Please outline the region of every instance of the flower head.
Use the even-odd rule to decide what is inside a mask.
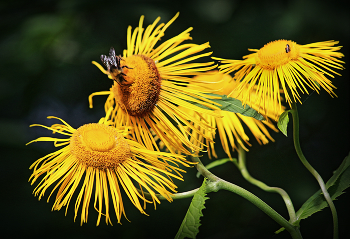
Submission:
[[[217,129],[224,152],[232,159],[230,149],[237,149],[238,144],[247,151],[248,151],[247,145],[251,146],[248,135],[247,135],[243,126],[245,124],[255,137],[259,144],[267,144],[269,140],[274,141],[274,140],[269,133],[265,125],[277,132],[278,131],[269,119],[276,120],[283,111],[282,109],[277,111],[273,110],[265,111],[260,109],[259,105],[255,104],[254,101],[257,96],[255,90],[250,92],[250,101],[246,103],[255,110],[260,110],[260,113],[268,120],[260,121],[252,117],[245,116],[241,114],[222,110],[219,114],[223,117],[215,117],[208,115],[201,115],[193,114],[197,117],[207,122],[213,127]],[[228,75],[226,75],[214,71],[212,74],[203,75],[195,77],[195,81],[202,82],[203,86],[210,85],[209,87],[215,91],[215,94],[226,95],[234,91],[238,84],[237,80],[233,79]],[[209,157],[213,156],[217,157],[215,151],[213,142],[207,142]],[[234,93],[231,97],[241,100],[240,96]],[[206,139],[198,135],[193,135],[194,138],[198,138],[202,140]],[[272,106],[275,103],[268,99],[268,103]],[[244,93],[248,90],[246,86]],[[271,107],[275,108],[279,109],[279,107]]]
[[[183,156],[166,153],[151,151],[140,144],[126,138],[127,130],[120,130],[111,126],[104,118],[98,123],[85,124],[77,129],[73,128],[64,121],[58,118],[63,124],[55,124],[50,127],[39,125],[31,125],[43,127],[55,132],[69,137],[64,139],[46,137],[42,137],[30,142],[45,141],[53,141],[56,147],[60,146],[64,147],[39,159],[30,166],[33,172],[29,180],[33,185],[43,174],[43,177],[33,192],[40,199],[51,185],[54,186],[47,200],[48,201],[53,193],[57,190],[55,201],[52,210],[59,210],[66,205],[66,213],[73,194],[78,191],[75,207],[75,220],[81,205],[81,224],[87,222],[90,200],[94,197],[94,208],[98,213],[97,226],[100,222],[101,215],[105,215],[106,223],[111,223],[110,206],[109,200],[112,199],[112,204],[119,224],[123,213],[126,218],[121,193],[122,187],[130,200],[141,213],[146,214],[144,210],[146,203],[160,203],[155,193],[159,193],[169,201],[172,201],[171,194],[175,192],[176,186],[170,179],[170,177],[182,180],[181,172],[186,172],[178,167],[178,163],[188,166]],[[146,198],[144,192],[150,193],[150,199]],[[144,208],[140,205],[143,201]]]
[[[155,47],[167,28],[171,25],[178,15],[178,14],[166,24],[162,23],[157,26],[160,19],[159,17],[144,30],[143,25],[144,16],[141,16],[139,26],[132,32],[130,25],[127,31],[127,48],[123,53],[123,57],[116,55],[112,48],[108,57],[102,54],[101,58],[107,69],[103,68],[99,63],[93,62],[98,68],[115,82],[109,91],[92,93],[89,98],[91,108],[93,95],[108,95],[104,110],[114,109],[110,118],[116,126],[133,126],[133,134],[135,139],[150,148],[158,149],[150,129],[154,131],[159,138],[169,149],[187,153],[198,150],[188,139],[191,131],[197,131],[189,122],[199,123],[204,130],[212,132],[214,130],[204,122],[199,121],[186,111],[179,110],[178,105],[182,106],[189,111],[217,115],[213,111],[207,110],[197,106],[196,104],[203,104],[213,109],[217,109],[209,99],[203,97],[205,93],[187,84],[191,82],[195,87],[195,83],[189,76],[197,75],[216,67],[213,62],[201,63],[189,63],[192,61],[210,55],[211,52],[196,54],[210,47],[208,42],[202,45],[190,44],[183,44],[183,41],[191,39],[189,33],[193,28],[187,30]],[[211,133],[207,133],[204,137],[211,139]],[[186,126],[191,127],[188,131]]]
[[[300,101],[300,93],[309,93],[307,87],[319,93],[320,86],[332,96],[336,96],[333,90],[335,88],[330,80],[326,76],[333,77],[333,74],[341,75],[332,69],[344,69],[342,65],[344,62],[338,59],[344,56],[338,51],[342,46],[334,46],[339,42],[333,41],[329,41],[313,43],[305,45],[301,45],[289,40],[278,40],[269,43],[260,49],[248,49],[254,53],[244,56],[242,60],[227,60],[219,58],[214,58],[224,63],[219,67],[222,73],[230,73],[235,71],[234,79],[238,80],[240,83],[235,90],[242,98],[243,104],[249,100],[250,94],[256,86],[256,95],[257,93],[256,103],[260,105],[264,109],[270,109],[265,100],[268,96],[281,107],[281,102],[280,89],[284,93],[286,101],[291,105],[292,102]],[[246,94],[242,92],[248,85],[248,90]]]

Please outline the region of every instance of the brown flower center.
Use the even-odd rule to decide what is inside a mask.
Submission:
[[[159,99],[161,87],[161,79],[157,68],[154,61],[149,57],[142,55],[134,55],[129,57],[123,58],[120,62],[121,67],[128,66],[123,68],[123,76],[124,80],[119,85],[116,81],[111,89],[114,94],[116,100],[121,106],[125,110],[132,116],[142,116],[152,111]]]

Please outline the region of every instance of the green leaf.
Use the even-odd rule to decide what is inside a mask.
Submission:
[[[206,196],[205,190],[206,186],[206,180],[205,178],[202,185],[199,189],[195,194],[192,200],[188,210],[182,223],[175,237],[175,239],[182,239],[186,237],[191,238],[195,238],[199,231],[200,221],[200,217],[202,217],[203,216],[202,211],[205,207],[204,205],[206,200],[210,198]]]
[[[339,167],[334,173],[332,177],[326,182],[326,187],[333,201],[339,196],[344,193],[343,191],[350,186],[350,153],[343,161]],[[292,224],[299,225],[300,221],[306,218],[328,206],[328,204],[320,190],[319,190],[307,200],[297,212],[296,215],[297,220]],[[282,228],[275,232],[277,234],[285,229]]]
[[[210,163],[205,166],[208,170],[215,167],[219,166],[227,162],[233,162],[238,160],[234,158],[231,161],[230,158],[225,158],[223,159],[216,160]],[[199,178],[201,174],[199,173],[201,172],[197,172],[196,177]]]
[[[281,132],[286,136],[287,136],[287,128],[289,120],[288,112],[289,114],[290,110],[289,110],[288,110],[284,112],[280,115],[277,125]]]
[[[343,191],[350,186],[350,153],[344,160],[338,169],[334,173],[330,180],[325,184],[332,199],[333,200],[339,196],[344,193]],[[320,190],[319,190],[305,202],[296,214],[297,218],[297,221],[299,221],[306,218],[328,206],[328,205],[323,195]]]
[[[243,106],[241,101],[237,99],[230,97],[225,96],[227,95],[207,94],[205,95],[212,96],[208,98],[214,102],[219,104],[222,106],[217,106],[222,110],[241,114],[245,116],[252,117],[258,120],[264,120],[264,117],[255,110],[249,106],[247,105]],[[211,109],[203,105],[193,102],[191,102],[199,107],[206,109]],[[216,98],[211,98],[211,97],[215,97]]]

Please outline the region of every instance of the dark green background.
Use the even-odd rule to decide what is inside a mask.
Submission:
[[[25,147],[25,143],[40,136],[49,135],[47,130],[39,128],[28,128],[29,124],[38,123],[49,125],[58,122],[45,119],[51,115],[63,118],[75,128],[85,123],[96,122],[103,116],[103,105],[105,97],[95,97],[95,109],[89,109],[87,98],[92,92],[108,90],[112,83],[90,61],[99,61],[100,55],[107,54],[112,45],[119,55],[126,46],[126,30],[129,25],[137,27],[140,15],[145,14],[145,25],[152,23],[157,16],[162,16],[162,22],[166,22],[180,10],[180,17],[167,30],[163,40],[173,37],[189,27],[195,27],[192,32],[193,42],[198,44],[209,41],[216,57],[239,59],[249,53],[246,48],[259,48],[270,41],[280,39],[290,39],[302,44],[328,40],[339,40],[347,63],[349,54],[349,12],[346,1],[227,1],[223,0],[149,1],[91,1],[75,0],[43,1],[2,1],[0,5],[0,61],[0,86],[1,208],[1,237],[16,238],[174,238],[191,199],[169,203],[165,201],[154,210],[150,204],[147,210],[149,216],[142,215],[125,199],[126,212],[131,223],[123,219],[123,225],[106,226],[103,221],[99,227],[95,226],[97,215],[92,207],[89,212],[89,222],[81,227],[78,221],[73,223],[73,201],[65,218],[64,211],[51,212],[53,201],[46,203],[48,193],[40,202],[32,194],[33,187],[27,181],[31,173],[29,166],[37,159],[55,150],[51,143],[37,143]],[[331,98],[323,89],[320,95],[303,96],[304,105],[299,105],[301,121],[301,142],[305,155],[326,181],[349,152],[349,70],[345,69],[333,80],[338,98]],[[287,138],[280,133],[271,133],[277,141],[261,147],[250,134],[252,146],[247,156],[249,169],[252,175],[270,185],[284,188],[290,195],[296,209],[319,188],[317,183],[301,164],[293,150],[291,135]],[[290,238],[289,233],[273,234],[280,226],[247,201],[232,193],[222,191],[209,194],[198,238]],[[244,181],[231,163],[211,170],[219,176],[253,192],[287,218],[287,212],[279,195],[265,193]],[[332,220],[329,208],[301,222],[301,231],[305,238],[332,238]],[[344,239],[349,233],[349,196],[347,192],[335,202],[339,215],[340,232]],[[185,182],[179,184],[179,191],[186,191],[199,186],[202,179],[195,178],[195,169],[191,168],[185,176]],[[203,158],[205,165],[210,161]]]

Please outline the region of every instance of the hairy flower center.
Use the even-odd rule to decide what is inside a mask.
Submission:
[[[135,55],[121,59],[120,63],[123,70],[123,75],[121,76],[124,80],[119,85],[116,81],[111,89],[114,94],[116,100],[121,106],[125,110],[132,116],[142,116],[152,111],[158,101],[161,88],[161,79],[157,68],[153,60],[143,55]]]
[[[265,69],[274,69],[289,62],[289,61],[297,59],[299,56],[299,47],[295,42],[287,40],[276,40],[278,41],[274,41],[267,44],[258,51],[256,58],[257,65]]]
[[[118,167],[119,164],[123,162],[129,158],[131,154],[129,145],[122,135],[118,133],[116,129],[112,127],[106,125],[93,123],[94,124],[87,124],[82,126],[76,130],[71,138],[70,145],[71,152],[79,161],[87,166],[90,166],[97,169],[104,169],[108,168],[110,169]]]

